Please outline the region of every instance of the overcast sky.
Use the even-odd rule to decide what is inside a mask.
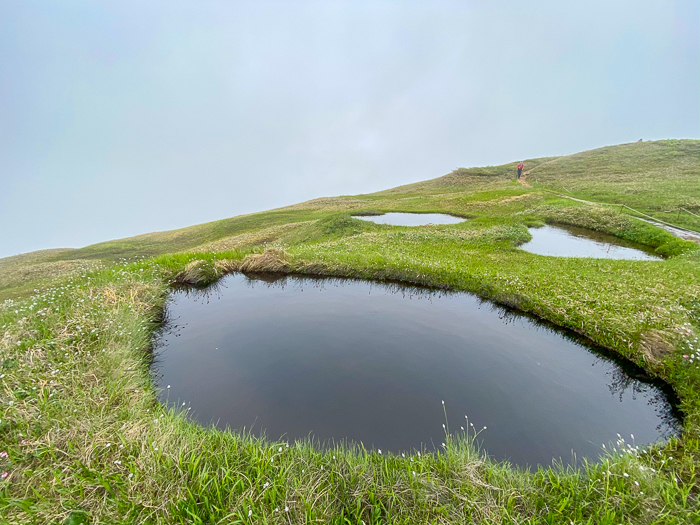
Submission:
[[[456,167],[492,165],[533,157],[566,154],[601,146],[644,139],[700,138],[700,1],[560,1],[360,1],[342,2],[130,1],[98,2],[0,0],[0,257],[44,248],[78,247],[105,240],[186,226],[325,196],[366,193],[443,175]]]

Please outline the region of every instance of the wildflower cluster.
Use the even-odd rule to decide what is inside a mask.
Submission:
[[[688,365],[696,368],[700,368],[700,343],[698,337],[693,336],[692,326],[689,322],[682,327],[685,332],[687,339],[683,342],[683,346],[686,352],[682,356]]]

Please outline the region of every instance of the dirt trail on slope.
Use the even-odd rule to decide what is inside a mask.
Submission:
[[[677,237],[695,242],[700,244],[700,233],[683,228],[677,227],[661,221],[656,220],[648,216],[645,218],[638,217],[631,215],[632,217],[654,225],[663,229]],[[531,188],[533,187],[527,181],[527,176],[532,170],[559,160],[563,157],[558,158],[545,162],[523,172],[520,179],[517,179],[521,185]],[[590,205],[613,205],[615,204],[593,202],[573,197],[542,188],[543,191],[565,198]]]
[[[550,164],[554,162],[560,161],[563,157],[558,157],[543,163],[537,165],[532,168],[523,171],[520,179],[518,179],[518,182],[527,187],[532,187],[527,181],[527,176],[531,171],[536,169],[542,166]]]
[[[533,187],[527,182],[526,178],[527,172],[523,172],[521,176],[517,181],[524,186],[531,188]]]

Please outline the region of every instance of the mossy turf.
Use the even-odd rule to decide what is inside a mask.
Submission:
[[[621,203],[630,195],[616,178],[651,171],[700,183],[697,141],[667,141],[616,146],[563,158],[526,161],[534,187],[526,188],[513,180],[514,165],[456,171],[444,177],[371,195],[318,199],[283,209],[68,251],[40,252],[0,260],[0,328],[0,523],[532,523],[661,524],[699,522],[700,408],[700,253],[697,246],[609,207],[586,205],[547,194],[532,180],[538,171],[561,169],[545,181],[553,188],[556,180],[587,197]],[[210,284],[229,271],[267,271],[394,280],[473,292],[564,326],[628,358],[671,385],[680,399],[684,417],[682,436],[644,450],[622,440],[597,463],[574,469],[554,465],[531,472],[491,461],[473,447],[475,430],[461,422],[449,422],[442,453],[396,456],[347,445],[325,450],[310,442],[274,442],[239,433],[200,427],[187,419],[187,407],[170,411],[159,405],[149,372],[151,341],[159,326],[172,283]],[[657,261],[626,261],[535,256],[516,247],[530,238],[527,227],[547,222],[584,226],[648,245],[667,258]],[[470,218],[460,224],[414,228],[381,225],[355,219],[351,215],[388,211],[445,212]],[[633,207],[657,212],[666,202],[653,190],[636,192]],[[683,186],[657,178],[670,203],[693,207]],[[590,184],[566,180],[572,164],[589,174]]]

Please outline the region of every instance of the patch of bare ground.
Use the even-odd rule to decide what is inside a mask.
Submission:
[[[516,180],[522,185],[528,187],[533,187],[527,182],[526,178],[526,174],[524,172],[520,178]]]

